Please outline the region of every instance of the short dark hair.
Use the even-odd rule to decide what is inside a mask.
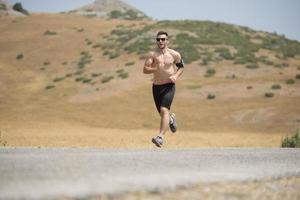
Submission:
[[[166,35],[168,38],[168,33],[164,31],[160,31],[157,33],[157,37],[160,35]]]

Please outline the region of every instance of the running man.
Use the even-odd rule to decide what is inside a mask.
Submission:
[[[150,52],[145,62],[143,70],[144,74],[153,74],[153,84],[152,88],[153,96],[157,110],[161,117],[160,128],[160,132],[156,137],[152,138],[152,142],[158,147],[162,147],[165,133],[166,133],[169,127],[174,134],[177,128],[176,123],[176,115],[170,112],[171,105],[175,94],[175,82],[183,72],[184,64],[180,54],[176,51],[172,49],[168,48],[168,33],[163,31],[159,31],[156,37],[157,47],[154,51]]]

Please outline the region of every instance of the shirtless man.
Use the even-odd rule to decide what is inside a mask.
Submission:
[[[183,72],[184,64],[180,54],[176,51],[168,48],[168,33],[163,31],[159,31],[156,36],[157,46],[156,50],[150,52],[145,62],[143,70],[144,74],[153,74],[153,83],[152,90],[155,103],[157,110],[161,117],[160,128],[160,132],[156,137],[152,138],[152,142],[158,147],[162,147],[163,143],[164,136],[167,131],[169,127],[174,134],[177,128],[176,125],[176,116],[174,113],[170,113],[171,104],[175,94],[175,83],[178,78]]]

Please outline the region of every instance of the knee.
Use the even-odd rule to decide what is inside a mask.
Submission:
[[[168,114],[169,114],[169,109],[165,107],[161,107],[160,110],[161,115]]]

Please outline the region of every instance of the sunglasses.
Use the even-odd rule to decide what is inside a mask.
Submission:
[[[156,40],[157,42],[162,41],[163,41],[163,42],[167,40],[167,38],[156,38]]]

